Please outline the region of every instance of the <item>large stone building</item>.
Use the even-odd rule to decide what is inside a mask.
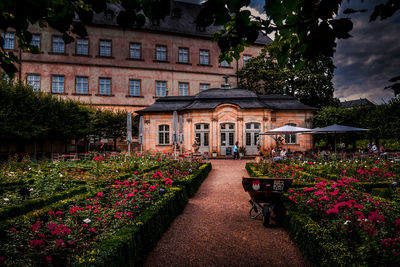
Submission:
[[[171,15],[159,22],[147,21],[143,28],[135,30],[122,30],[116,23],[116,17],[109,14],[95,14],[92,25],[87,25],[88,37],[66,45],[57,31],[50,29],[42,29],[37,26],[32,26],[33,39],[31,44],[39,46],[40,54],[21,53],[21,73],[23,79],[37,90],[73,99],[99,107],[125,109],[132,112],[151,105],[157,98],[167,96],[189,96],[197,94],[202,90],[220,86],[225,75],[235,76],[236,71],[241,68],[250,57],[258,55],[263,45],[270,40],[266,37],[261,35],[254,46],[245,49],[240,60],[227,64],[218,62],[220,51],[216,42],[211,41],[211,34],[217,30],[213,27],[204,29],[197,27],[194,22],[201,5],[172,0]],[[4,34],[6,49],[14,50],[18,55],[16,35],[10,31]],[[117,12],[119,7],[112,4],[109,8]],[[230,78],[232,85],[236,85],[236,78]]]
[[[311,128],[312,113],[316,109],[303,104],[293,97],[285,95],[259,95],[243,89],[215,88],[201,92],[194,96],[173,96],[157,99],[153,105],[144,109],[137,111],[143,118],[144,123],[143,142],[143,150],[162,152],[173,152],[172,140],[173,126],[173,114],[175,110],[182,121],[183,144],[181,144],[183,152],[193,152],[192,144],[196,138],[199,140],[200,152],[221,155],[231,154],[234,145],[237,140],[240,146],[245,146],[247,155],[254,155],[258,153],[257,144],[257,137],[260,132],[283,126],[287,124],[291,125]],[[310,135],[293,134],[285,136],[285,143],[291,151],[299,151],[304,152],[312,148],[312,139]],[[267,154],[276,143],[272,138],[264,136],[261,151]]]

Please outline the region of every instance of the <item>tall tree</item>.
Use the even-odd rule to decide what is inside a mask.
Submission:
[[[334,89],[332,82],[333,72],[334,66],[331,58],[321,56],[321,58],[312,63],[308,62],[300,69],[295,69],[295,64],[289,61],[282,67],[279,66],[276,59],[279,55],[279,49],[276,49],[274,45],[267,45],[262,51],[260,55],[249,60],[246,65],[238,73],[240,87],[253,91],[259,94],[280,94],[284,93],[295,96],[302,102],[308,105],[316,107],[335,105],[338,101],[333,96]]]

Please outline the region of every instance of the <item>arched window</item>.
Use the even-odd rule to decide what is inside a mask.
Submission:
[[[286,134],[285,137],[285,144],[297,144],[297,135],[295,134]],[[297,126],[296,124],[292,123],[288,123],[285,125],[292,126]]]
[[[169,125],[159,125],[158,130],[158,136],[159,136],[158,140],[158,144],[161,145],[169,145],[170,143],[169,136],[170,138],[170,132],[169,134],[170,129]]]

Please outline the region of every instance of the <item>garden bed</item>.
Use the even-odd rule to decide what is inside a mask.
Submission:
[[[0,236],[1,240],[0,255],[0,262],[11,266],[32,265],[94,265],[101,266],[108,265],[117,266],[134,265],[143,259],[143,255],[152,248],[173,219],[183,210],[189,196],[192,196],[211,170],[211,163],[195,162],[188,163],[154,157],[147,157],[153,164],[142,164],[143,168],[133,169],[122,160],[104,161],[98,159],[93,163],[84,162],[88,167],[82,170],[82,162],[72,163],[77,165],[70,165],[71,163],[39,164],[32,172],[32,168],[19,163],[18,168],[6,171],[19,179],[2,179],[5,183],[13,182],[15,186],[19,186],[26,168],[31,168],[29,179],[36,179],[34,174],[42,167],[41,173],[51,174],[61,180],[57,182],[72,181],[73,189],[51,194],[41,199],[22,200],[18,204],[5,207],[0,213],[4,219],[0,224]],[[95,173],[100,175],[100,179],[93,179]],[[136,165],[141,159],[131,159]],[[21,205],[26,208],[18,209]]]

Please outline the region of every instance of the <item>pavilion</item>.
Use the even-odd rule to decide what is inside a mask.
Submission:
[[[201,153],[211,153],[223,156],[230,153],[236,141],[239,141],[239,146],[245,146],[247,155],[257,155],[257,138],[259,133],[285,125],[297,126],[311,128],[313,113],[316,109],[299,102],[295,97],[286,95],[258,95],[253,92],[238,88],[228,88],[216,88],[205,90],[193,96],[170,96],[159,98],[150,106],[136,112],[143,117],[144,122],[143,137],[143,150],[155,152],[173,152],[173,146],[171,141],[173,113],[175,110],[183,121],[183,131],[184,139],[181,144],[183,152],[193,152],[192,145],[196,137],[199,141]],[[312,148],[312,136],[291,134],[286,136],[285,143],[293,151],[306,151]],[[261,149],[266,154],[275,144],[272,139],[264,139]]]

